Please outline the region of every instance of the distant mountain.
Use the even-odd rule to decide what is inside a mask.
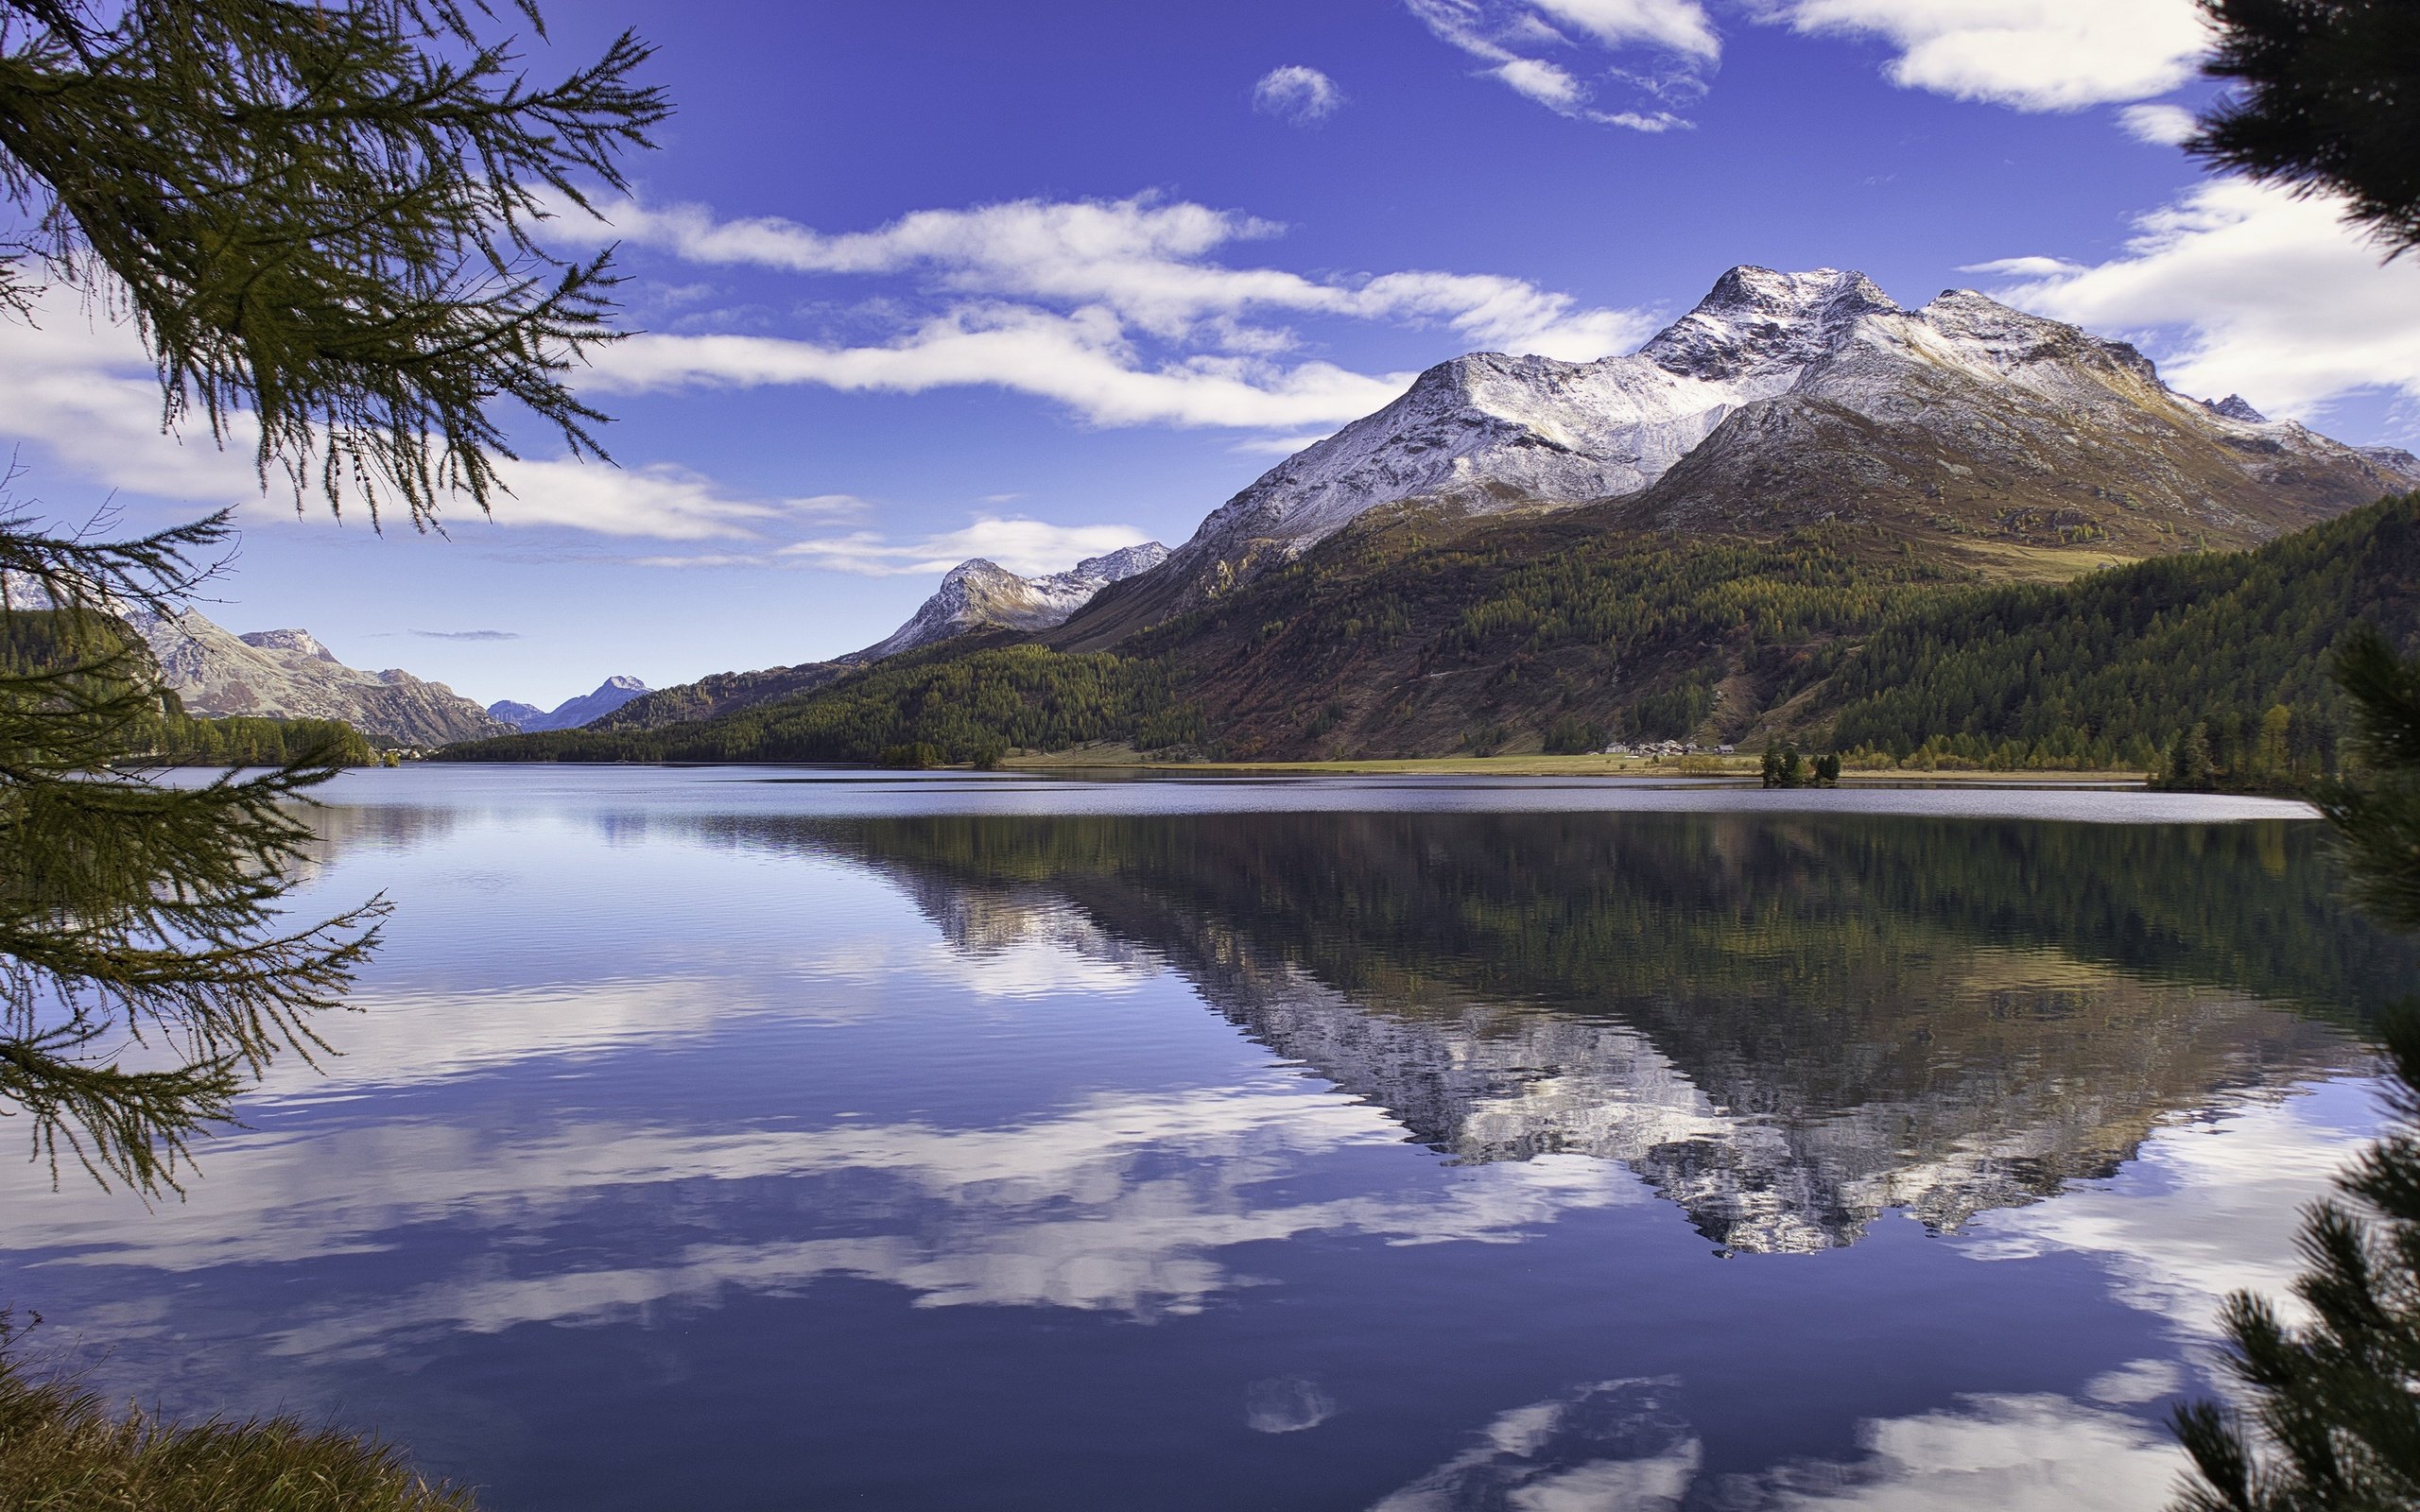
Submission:
[[[248,715],[343,720],[380,744],[429,747],[512,732],[510,728],[441,683],[426,681],[397,668],[372,673],[346,666],[306,630],[286,628],[235,635],[190,609],[172,615],[136,609],[122,615],[147,644],[168,688],[178,694],[187,713],[211,716]]]
[[[529,704],[508,700],[490,705],[486,711],[491,716],[522,731],[539,731],[578,728],[612,713],[650,691],[639,679],[618,675],[608,678],[593,692],[568,699],[549,712]]]
[[[752,671],[716,674],[696,682],[647,694],[612,712],[600,721],[601,728],[625,730],[648,730],[722,714],[825,685],[852,670],[925,645],[978,630],[1036,631],[1059,627],[1107,587],[1148,572],[1167,559],[1168,549],[1153,541],[1083,560],[1063,573],[1027,578],[982,558],[973,558],[948,571],[934,593],[892,635],[870,646],[830,661]],[[525,731],[563,727],[523,725]]]
[[[1590,750],[1616,737],[1723,742],[1813,736],[1834,701],[1822,686],[1893,619],[1993,583],[2061,584],[2105,566],[2276,541],[2420,484],[2420,460],[2395,447],[2352,447],[2261,414],[2237,395],[2211,403],[2177,395],[2135,348],[1957,289],[1908,311],[1858,273],[1741,267],[1635,353],[1586,364],[1478,352],[1430,369],[1396,402],[1293,455],[1218,508],[1165,560],[1102,585],[1053,628],[997,610],[1033,587],[983,562],[962,566],[908,627],[859,657],[913,649],[875,670],[848,660],[720,678],[639,701],[598,725],[599,740],[497,748],[498,756],[867,760],[892,747],[1052,750],[1091,743],[1264,758]],[[2333,716],[2303,664],[2327,643],[2327,616],[2364,612],[2361,541],[2394,538],[2411,508],[2401,505],[2288,556],[2321,576],[2262,589],[2311,633],[2209,622],[2272,679],[2260,687],[2191,684],[2227,717],[2280,700],[2316,720]],[[2027,715],[2042,731],[1893,729],[1893,746],[1940,733],[2026,759],[2132,760],[2177,736],[2175,702],[2133,698],[2081,729],[2064,705]],[[1928,718],[1972,691],[1917,689],[1908,706]],[[2047,650],[2053,672],[2090,652]],[[1989,629],[1944,610],[1962,635]],[[939,651],[942,636],[991,628]]]
[[[1955,289],[1914,311],[1902,310],[1862,274],[1826,269],[1792,274],[1741,266],[1725,273],[1695,309],[1632,354],[1582,364],[1482,352],[1428,369],[1401,399],[1288,458],[1212,513],[1163,567],[1077,617],[1119,635],[1196,604],[1303,552],[1376,507],[1416,501],[1450,515],[1489,516],[1631,499],[1639,524],[1695,533],[1769,532],[1813,520],[1854,519],[1950,534],[2008,535],[2031,544],[2093,542],[2122,557],[2256,542],[2420,482],[2420,460],[2394,448],[2350,448],[2290,421],[2269,422],[2236,395],[2214,405],[2175,395],[2135,349]]]
[[[981,558],[963,562],[945,575],[937,590],[906,624],[882,642],[840,660],[868,662],[980,627],[1042,630],[1062,625],[1105,587],[1155,568],[1168,558],[1168,549],[1155,541],[1080,561],[1066,572],[1027,578]]]

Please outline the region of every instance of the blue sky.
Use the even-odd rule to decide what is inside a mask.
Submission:
[[[879,640],[964,556],[1043,572],[1142,538],[1172,542],[1288,450],[1384,403],[1418,369],[1472,349],[1533,350],[1577,360],[1631,349],[1736,264],[1862,268],[1907,305],[1962,285],[2138,341],[2188,393],[2247,397],[2351,440],[2413,439],[2420,384],[2420,266],[2384,266],[2322,206],[2203,176],[2171,144],[2201,39],[2190,0],[1240,0],[1214,7],[895,0],[880,5],[557,0],[534,73],[583,59],[624,25],[650,39],[678,112],[606,227],[560,222],[564,249],[619,239],[632,339],[601,357],[582,387],[618,419],[606,437],[622,471],[561,462],[541,434],[493,522],[458,508],[444,540],[294,514],[290,497],[261,499],[246,454],[163,437],[133,339],[62,303],[0,335],[0,433],[20,445],[20,493],[73,519],[112,494],[136,525],[248,498],[243,555],[207,611],[236,630],[304,626],[354,665],[407,667],[475,696],[552,703],[622,672],[660,686],[714,671],[820,659]]]

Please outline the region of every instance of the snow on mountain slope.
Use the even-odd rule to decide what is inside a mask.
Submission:
[[[1972,291],[1950,291],[1915,312],[1901,309],[1862,274],[1825,269],[1791,274],[1742,266],[1726,272],[1695,309],[1631,354],[1579,365],[1535,356],[1468,354],[1428,370],[1395,403],[1287,459],[1209,516],[1159,576],[1183,601],[1303,552],[1376,505],[1426,498],[1473,514],[1577,505],[1643,493],[1743,410],[1803,396],[1872,423],[1919,435],[1952,466],[1959,449],[2002,426],[2001,412],[2021,412],[2070,439],[2090,432],[2100,444],[2080,480],[2083,487],[2125,482],[2134,447],[2158,450],[2181,490],[2243,483],[2273,488],[2318,484],[2311,507],[2328,511],[2420,480],[2420,466],[2404,454],[2351,449],[2290,422],[2269,423],[2238,398],[2212,406],[2173,394],[2134,348],[2013,309]],[[1763,458],[1766,462],[1834,467],[1841,490],[1856,489],[1860,471],[1854,454]]]
[[[883,641],[840,660],[855,662],[872,662],[981,627],[1033,630],[1057,627],[1090,601],[1104,587],[1159,566],[1169,555],[1167,548],[1154,541],[1084,560],[1061,573],[1028,579],[985,558],[970,559],[948,572],[936,591],[906,624]]]

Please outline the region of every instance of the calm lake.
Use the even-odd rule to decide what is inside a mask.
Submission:
[[[2420,980],[2420,956],[2338,906],[2323,827],[2287,804],[2108,791],[1902,790],[1804,794],[1547,780],[1075,781],[774,770],[421,767],[350,775],[328,791],[326,859],[302,902],[324,913],[384,890],[396,917],[324,1068],[277,1067],[176,1199],[152,1209],[33,1166],[0,1166],[0,1304],[43,1315],[27,1347],[78,1361],[95,1386],[187,1414],[287,1411],[378,1429],[502,1512],[837,1507],[1123,1509],[2157,1508],[2177,1468],[2164,1415],[2211,1383],[2218,1298],[2291,1277],[2293,1217],[2377,1122],[2361,1015]]]

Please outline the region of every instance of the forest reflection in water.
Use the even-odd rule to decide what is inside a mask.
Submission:
[[[280,1068],[208,1150],[189,1199],[154,1213],[13,1171],[0,1184],[0,1300],[41,1310],[107,1387],[186,1411],[335,1410],[394,1434],[502,1509],[920,1507],[2151,1506],[2175,1467],[2158,1415],[2207,1378],[2210,1311],[2228,1286],[2283,1282],[2291,1218],[2366,1126],[2362,1016],[2411,980],[2420,957],[2340,907],[2320,826],[2304,820],[2090,824],[1989,816],[1739,810],[1719,793],[1656,811],[1456,812],[1387,789],[1289,814],[1087,789],[1066,799],[1113,812],[963,812],[1001,800],[910,782],[834,791],[654,774],[407,774],[327,811],[322,898],[391,891],[395,936],[322,1071]]]
[[[976,958],[1039,938],[1106,963],[1149,958],[1182,972],[1208,1003],[1272,1051],[1386,1109],[1421,1142],[1466,1162],[1574,1152],[1624,1161],[1687,1211],[1702,1232],[1731,1249],[1792,1251],[1846,1243],[1885,1208],[1908,1208],[1938,1230],[2113,1170],[2157,1120],[2242,1091],[2360,1063],[2343,1029],[2409,978],[2415,953],[2361,923],[2337,902],[2318,826],[2279,822],[2181,828],[1680,816],[1385,815],[1026,818],[959,816],[849,820],[715,820],[701,827],[729,844],[850,856],[908,890],[955,950]]]

